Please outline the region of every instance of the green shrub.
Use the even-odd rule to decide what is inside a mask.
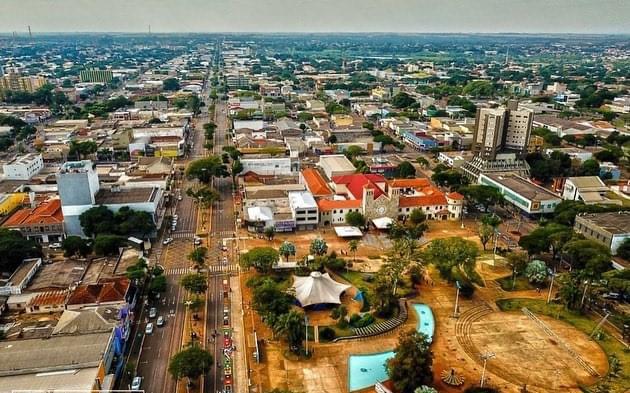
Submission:
[[[335,330],[329,327],[324,327],[324,328],[320,330],[319,334],[320,338],[326,341],[332,341],[336,336]]]
[[[374,323],[374,318],[371,314],[367,313],[362,316],[358,314],[354,314],[350,317],[350,321],[349,322],[352,327],[356,328],[360,328],[368,326]]]

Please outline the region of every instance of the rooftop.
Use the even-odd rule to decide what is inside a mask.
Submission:
[[[583,214],[578,216],[579,219],[587,221],[595,225],[612,234],[630,234],[630,212],[608,212],[604,213],[597,213]]]
[[[369,188],[374,191],[374,200],[385,193],[376,183],[385,183],[386,181],[383,176],[376,174],[353,174],[351,175],[336,176],[331,180],[336,184],[345,185],[348,190],[356,200],[363,200],[363,188]]]
[[[119,279],[103,280],[102,282],[95,284],[87,284],[78,286],[68,299],[67,305],[96,304],[102,303],[123,302],[125,301],[125,295],[129,289],[130,283],[129,279],[125,278],[117,278]]]
[[[598,176],[582,176],[580,177],[569,177],[567,180],[572,182],[578,189],[594,188],[605,190],[609,189]]]
[[[560,199],[560,197],[544,188],[531,182],[527,179],[512,173],[489,173],[483,175],[515,192],[524,197],[532,201],[543,201],[547,200]]]
[[[313,168],[309,168],[302,170],[302,176],[307,187],[311,192],[315,196],[327,196],[332,195],[332,191],[322,176],[319,171]]]
[[[43,264],[35,275],[26,289],[30,291],[40,291],[54,289],[66,289],[82,279],[86,270],[88,263],[83,261],[67,259],[66,260],[49,264]]]
[[[343,155],[324,155],[320,157],[319,164],[320,166],[325,163],[328,166],[335,169],[337,171],[353,171],[356,169],[348,159],[348,158]]]
[[[317,206],[312,194],[307,191],[293,191],[288,193],[289,203],[293,208],[302,209],[316,208]]]
[[[159,188],[155,187],[149,187],[145,188],[119,189],[116,190],[112,189],[100,189],[95,197],[97,205],[120,204],[154,202],[158,194]]]
[[[2,225],[5,227],[16,227],[25,225],[44,224],[54,224],[63,223],[64,218],[61,208],[61,200],[57,198],[43,202],[33,209],[29,208],[21,209],[17,211],[6,220]]]
[[[24,259],[20,265],[16,269],[10,277],[6,282],[12,285],[18,285],[22,283],[36,264],[41,263],[41,258],[32,258],[30,259]],[[0,280],[0,284],[2,284],[4,280]]]

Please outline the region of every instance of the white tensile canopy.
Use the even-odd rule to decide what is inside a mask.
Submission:
[[[293,286],[295,290],[295,295],[302,307],[317,304],[341,304],[340,297],[343,292],[351,287],[350,285],[342,284],[335,281],[330,277],[328,273],[322,273],[315,271],[308,276],[304,277],[294,275]]]

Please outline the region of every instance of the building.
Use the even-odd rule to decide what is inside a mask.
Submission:
[[[486,174],[481,174],[479,178],[479,184],[494,187],[498,189],[506,200],[529,215],[548,214],[553,213],[557,205],[562,201],[561,197],[536,184],[532,183],[526,178],[520,176],[514,173],[490,173]]]
[[[19,230],[23,236],[30,240],[34,240],[39,243],[48,243],[61,241],[64,237],[64,220],[61,203],[61,199],[55,198],[40,203],[37,207],[31,208],[25,208],[17,211],[8,218],[2,225],[2,227],[14,230]]]
[[[477,108],[476,123],[473,139],[472,151],[484,159],[495,160],[499,152],[511,151],[520,155],[527,151],[533,120],[533,114],[528,111],[516,109],[517,105],[515,102],[510,102],[507,108],[492,109],[488,108]]]
[[[16,91],[32,93],[34,92],[46,84],[46,79],[41,76],[22,76],[21,74],[14,72],[9,72],[8,74],[0,77],[0,96],[2,96],[4,91]]]
[[[309,192],[316,198],[331,198],[333,194],[332,190],[328,185],[326,181],[317,169],[311,168],[306,168],[301,171],[299,177],[300,183],[305,185]]]
[[[575,221],[574,230],[588,238],[598,242],[610,248],[612,254],[615,255],[618,248],[625,239],[630,238],[630,212],[608,212],[604,213],[581,214],[575,217]]]
[[[30,153],[25,155],[19,156],[6,164],[3,165],[4,178],[10,180],[30,180],[35,175],[39,173],[44,167],[43,158],[42,154],[36,153]]]
[[[332,179],[333,177],[354,174],[356,171],[356,169],[350,160],[344,155],[339,154],[339,155],[321,155],[318,165],[323,170],[325,174],[328,179]]]
[[[546,155],[550,155],[554,152],[559,152],[567,155],[573,160],[578,160],[582,162],[593,158],[593,151],[575,147],[568,147],[564,148],[549,148],[545,150]]]
[[[598,176],[584,176],[580,177],[570,177],[565,180],[562,189],[562,198],[565,200],[582,201],[586,204],[621,204],[621,201],[608,199],[606,195],[609,189]]]
[[[302,184],[289,183],[287,184],[278,184],[245,186],[243,193],[243,222],[249,232],[263,232],[265,228],[272,227],[277,232],[287,232],[294,231],[297,227],[294,213],[289,198],[289,193],[294,192],[304,192],[306,187]]]
[[[66,302],[69,292],[66,290],[51,290],[37,293],[30,299],[25,307],[25,312],[29,314],[49,313],[58,312],[63,312],[65,309]]]
[[[57,182],[63,216],[66,235],[85,236],[78,217],[84,212],[95,206],[103,205],[114,211],[126,206],[137,211],[144,211],[150,214],[155,224],[157,223],[164,203],[164,193],[162,188],[157,186],[123,188],[115,184],[108,189],[101,189],[98,176],[91,161],[85,160],[64,163],[56,175]]]
[[[75,310],[98,306],[106,306],[132,304],[135,291],[131,290],[131,281],[126,278],[118,278],[114,279],[102,280],[95,284],[84,284],[77,286],[67,299],[66,306],[67,310]]]
[[[22,262],[8,279],[0,279],[0,296],[19,295],[21,294],[40,267],[42,263],[41,258],[24,259]]]
[[[317,227],[319,219],[319,213],[317,204],[312,194],[307,191],[293,191],[288,193],[289,204],[293,218],[294,218],[297,230],[313,230]]]
[[[0,194],[0,216],[5,216],[12,212],[22,205],[27,198],[28,198],[28,194],[19,192],[14,193],[10,193]]]
[[[110,82],[113,78],[113,72],[110,70],[87,69],[81,71],[79,76],[81,82],[86,83],[97,83],[106,84]]]
[[[439,152],[438,157],[439,162],[452,168],[459,168],[465,163],[471,160],[474,156],[473,152],[467,151],[448,151],[446,152]]]
[[[626,114],[630,113],[630,96],[623,96],[621,97],[615,97],[611,103],[607,105],[610,111],[622,114]]]
[[[257,158],[243,158],[240,160],[243,166],[243,173],[252,172],[261,175],[269,175],[273,176],[290,175],[293,173],[293,167],[291,157],[259,157]]]

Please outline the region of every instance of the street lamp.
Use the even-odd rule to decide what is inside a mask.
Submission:
[[[458,280],[457,279],[455,283],[456,287],[456,297],[454,310],[453,314],[453,318],[457,318],[459,313],[458,312],[458,300],[460,292],[461,286]]]
[[[485,374],[487,363],[488,360],[493,358],[496,357],[496,354],[492,352],[486,352],[480,355],[482,360],[483,360],[483,368],[480,383],[480,385],[481,389],[484,385],[485,379]]]

